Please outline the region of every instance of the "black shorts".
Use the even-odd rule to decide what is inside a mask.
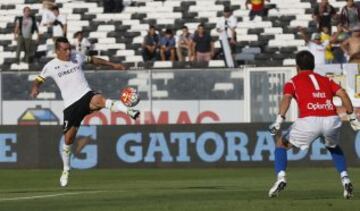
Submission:
[[[91,113],[90,107],[90,103],[93,96],[97,94],[97,93],[93,91],[89,91],[77,101],[72,104],[63,111],[64,115],[63,132],[65,133],[72,127],[79,127],[82,121],[85,116]]]

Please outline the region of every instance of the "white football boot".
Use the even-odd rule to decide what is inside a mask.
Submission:
[[[61,176],[60,179],[60,186],[62,187],[66,187],[68,184],[69,171],[63,171]]]
[[[348,176],[345,176],[341,178],[341,180],[344,190],[343,195],[345,199],[351,199],[353,196],[353,186]]]
[[[136,120],[139,116],[140,115],[140,111],[139,110],[131,109],[133,108],[128,108],[127,113],[127,115],[131,117],[132,119]]]
[[[284,171],[280,171],[278,175],[277,180],[270,190],[269,189],[268,196],[271,197],[277,197],[281,191],[285,188],[287,184],[286,180],[285,173]]]

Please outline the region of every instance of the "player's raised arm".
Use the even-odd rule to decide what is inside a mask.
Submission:
[[[37,76],[33,82],[32,85],[30,96],[34,98],[36,98],[40,91],[38,90],[40,90],[40,86],[42,85],[45,80],[45,79],[40,76]]]
[[[90,62],[91,63],[95,65],[104,66],[109,66],[116,70],[126,70],[126,67],[124,65],[116,63],[99,58],[98,58],[94,56],[92,56]]]

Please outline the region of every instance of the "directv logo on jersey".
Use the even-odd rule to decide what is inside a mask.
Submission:
[[[58,77],[60,77],[60,78],[65,75],[71,74],[71,73],[75,72],[81,68],[78,66],[76,66],[72,68],[58,73]]]
[[[315,103],[308,103],[307,105],[307,109],[312,110],[334,110],[334,107],[330,100],[326,100],[326,103],[325,104]]]

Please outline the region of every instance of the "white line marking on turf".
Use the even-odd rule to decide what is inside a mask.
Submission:
[[[64,193],[52,194],[46,195],[28,196],[20,197],[8,198],[0,199],[0,202],[7,201],[11,201],[28,200],[35,199],[48,198],[61,196],[72,195],[88,194],[92,194],[106,192],[110,192],[108,191],[85,191],[81,192],[74,192]]]

